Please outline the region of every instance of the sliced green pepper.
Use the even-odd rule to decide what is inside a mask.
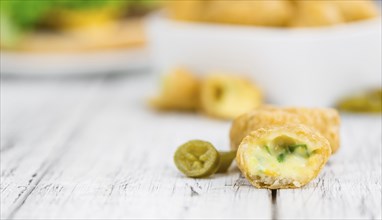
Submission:
[[[271,154],[271,152],[269,146],[265,145],[265,148],[268,153]]]
[[[294,145],[289,145],[288,148],[289,150],[290,148],[291,152],[295,152],[296,154],[301,156],[305,158],[309,158],[310,157],[310,153],[309,152],[306,144],[296,144]]]
[[[236,155],[236,151],[228,152],[218,152],[212,144],[208,142],[199,140],[191,140],[184,144],[179,147],[175,153],[174,157],[174,161],[177,168],[185,175],[189,177],[201,178],[202,177],[207,177],[217,172],[221,173],[227,171]]]
[[[286,157],[290,154],[296,154],[305,158],[309,158],[311,154],[308,150],[307,145],[305,144],[292,144],[288,145],[285,145],[279,148],[283,150],[278,150],[277,158],[276,158],[279,163],[281,163],[285,161]],[[268,146],[266,144],[265,147],[268,153],[272,155],[270,150]]]
[[[220,162],[220,157],[218,152],[211,143],[199,140],[192,140],[180,146],[175,153],[174,160],[175,164],[180,171],[184,174],[189,177],[204,177],[209,176],[213,174],[218,170]]]
[[[277,158],[277,159],[279,163],[284,162],[285,158],[285,154],[283,153],[282,153],[278,155]]]
[[[232,163],[236,156],[237,151],[231,151],[229,152],[219,152],[220,157],[220,161],[219,170],[218,168],[217,173],[223,173],[227,172],[227,171]]]
[[[374,112],[375,113],[382,112],[382,89],[377,89],[373,90],[367,91],[366,92],[354,95],[341,100],[336,107],[343,111],[356,112],[362,112],[366,113],[370,112],[370,113]]]
[[[302,147],[303,149],[307,150],[307,145],[305,144],[291,144],[293,145],[288,145],[287,150],[288,148],[289,152],[293,153],[294,152],[296,148]]]

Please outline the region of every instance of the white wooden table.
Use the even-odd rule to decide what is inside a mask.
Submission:
[[[1,87],[1,218],[9,219],[128,218],[255,218],[267,219],[344,218],[381,219],[381,116],[369,116],[342,115],[342,143],[340,151],[332,157],[317,179],[301,189],[272,191],[255,189],[241,176],[236,166],[232,166],[228,174],[220,174],[207,179],[187,179],[177,171],[171,159],[177,146],[190,139],[200,139],[209,140],[222,150],[227,150],[229,145],[228,134],[230,123],[211,119],[199,115],[175,113],[159,113],[152,111],[145,106],[145,99],[155,83],[151,75],[134,75],[133,76],[84,80],[2,80]]]

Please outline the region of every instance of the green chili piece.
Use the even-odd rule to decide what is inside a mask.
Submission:
[[[347,97],[342,100],[337,104],[337,108],[338,108],[343,111],[353,112],[368,113],[381,113],[382,111],[382,89],[380,88],[378,89],[366,91],[362,93]]]
[[[301,147],[305,149],[307,149],[307,145],[305,144],[291,144],[293,145],[288,145],[287,150],[288,148],[289,152],[293,153],[294,152],[296,148]]]
[[[219,170],[218,168],[217,173],[223,173],[227,172],[228,169],[232,163],[233,160],[235,159],[237,151],[232,151],[228,152],[219,152],[220,156],[220,161]]]
[[[285,154],[283,153],[282,153],[278,155],[277,159],[279,163],[284,162],[285,158]]]
[[[289,145],[288,148],[292,153],[297,152],[295,153],[303,157],[308,158],[310,157],[310,153],[309,152],[306,144],[292,144],[294,145]]]
[[[199,140],[192,140],[180,146],[175,153],[174,157],[174,161],[177,168],[184,174],[189,177],[193,177],[197,178],[209,176],[213,174],[219,169],[220,161],[220,156],[218,152],[211,143]]]
[[[271,153],[269,146],[265,145],[266,150],[270,155]]]
[[[226,172],[232,163],[236,156],[236,151],[224,152],[218,152],[215,148],[211,143],[199,140],[192,140],[180,146],[175,153],[174,157],[174,161],[177,168],[184,174],[189,177],[193,177],[198,178],[203,177],[207,177],[217,172],[220,173]]]

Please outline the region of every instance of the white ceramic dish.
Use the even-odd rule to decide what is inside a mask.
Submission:
[[[119,72],[125,72],[142,68],[146,68],[148,65],[148,56],[145,48],[139,48],[135,49],[127,48],[122,48],[120,49],[115,49],[95,51],[70,53],[55,53],[47,52],[43,53],[25,52],[17,52],[1,51],[1,65],[0,70],[1,74],[37,76],[53,76],[57,75],[62,76],[73,75],[71,76],[98,74],[103,74]]]
[[[210,73],[212,71],[221,71],[248,75],[262,87],[269,102],[282,105],[319,106],[331,106],[340,98],[350,93],[372,87],[381,86],[381,18],[367,21],[357,22],[329,27],[294,29],[286,29],[251,27],[183,22],[170,20],[160,14],[154,14],[147,20],[147,31],[152,62],[156,71],[164,72],[176,66],[186,66],[200,74]]]

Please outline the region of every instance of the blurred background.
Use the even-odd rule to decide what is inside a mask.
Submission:
[[[349,111],[364,112],[381,112],[381,2],[369,0],[348,0],[308,1],[285,0],[263,1],[223,1],[215,0],[181,1],[139,0],[132,1],[94,0],[1,0],[1,70],[2,80],[32,78],[81,80],[84,76],[88,78],[110,75],[119,75],[115,80],[133,80],[136,75],[151,75],[146,79],[159,87],[153,96],[161,96],[160,101],[153,104],[153,108],[169,110],[188,110],[187,104],[168,103],[169,99],[188,99],[186,90],[184,97],[175,97],[173,93],[188,84],[192,84],[193,77],[202,80],[210,75],[216,74],[233,76],[248,80],[260,91],[262,98],[254,97],[255,101],[281,105],[318,106],[335,106]],[[180,67],[187,77],[179,76],[171,83],[160,84],[160,80],[178,71]],[[242,105],[234,100],[247,95],[238,82],[238,94],[224,105]],[[232,80],[222,81],[219,86],[230,85]],[[122,76],[134,75],[126,79]]]
[[[188,218],[212,217],[225,218],[317,218],[380,218],[381,182],[382,40],[381,1],[369,0],[96,0],[0,0],[0,160],[1,218],[8,219],[129,218],[133,217]],[[329,161],[322,175],[306,187],[294,191],[254,190],[235,166],[227,173],[204,179],[185,178],[176,168],[173,157],[177,147],[189,140],[199,139],[208,141],[220,151],[229,151],[231,119],[264,105],[271,113],[274,109],[269,105],[321,107],[335,107],[341,111],[341,149]],[[328,118],[314,118],[318,113],[311,117],[324,125]]]

